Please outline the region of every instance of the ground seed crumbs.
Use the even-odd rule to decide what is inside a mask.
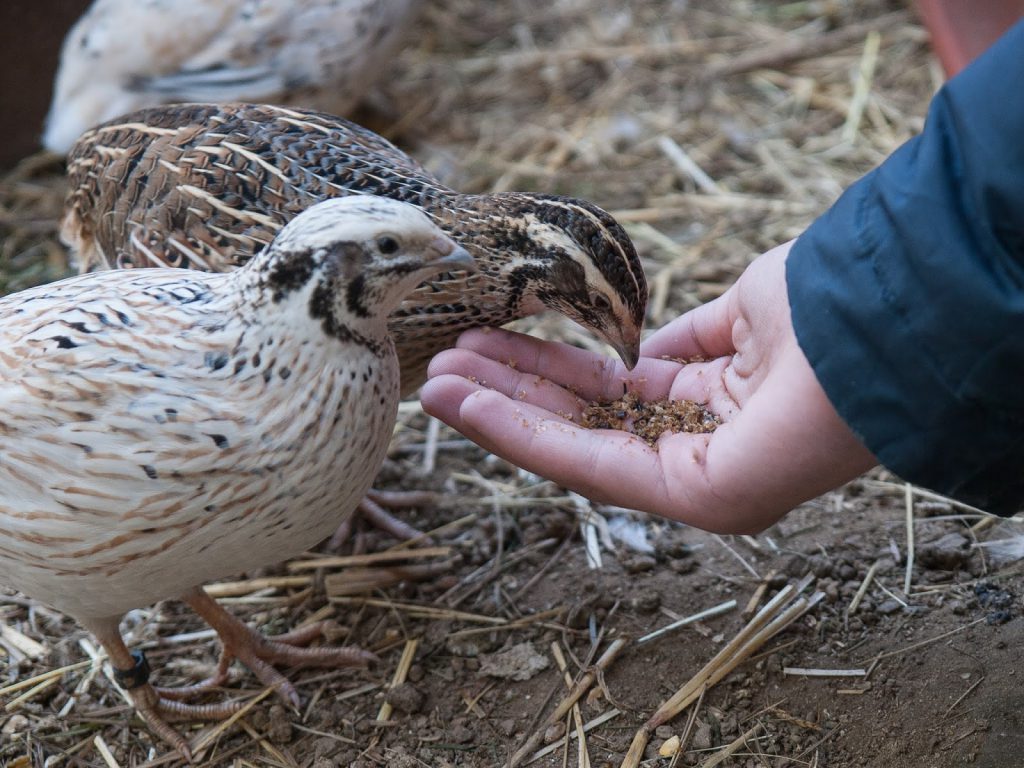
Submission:
[[[712,433],[720,423],[719,419],[701,404],[687,400],[671,400],[643,401],[634,393],[628,393],[621,398],[609,403],[592,403],[584,410],[580,422],[583,427],[594,429],[616,429],[631,432],[653,446],[664,432]]]

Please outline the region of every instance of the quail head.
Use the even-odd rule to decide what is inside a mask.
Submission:
[[[147,2],[136,0],[95,0],[65,38],[43,141],[47,149],[64,154],[83,131],[121,114],[149,106],[174,102],[264,100],[279,103],[300,103],[347,114],[381,74],[415,18],[423,0],[257,0],[163,0]]]
[[[322,629],[316,626],[268,641],[230,615],[200,589],[204,582],[276,562],[305,550],[330,533],[366,492],[384,457],[398,405],[398,366],[386,319],[403,297],[423,280],[444,270],[470,268],[470,256],[414,206],[376,197],[348,197],[315,204],[278,232],[271,245],[237,271],[219,274],[177,269],[146,269],[84,275],[0,298],[0,582],[65,611],[98,637],[120,681],[153,731],[188,755],[188,744],[167,722],[190,717],[227,716],[233,706],[193,706],[175,700],[183,691],[160,691],[149,684],[145,657],[128,653],[117,626],[124,611],[165,598],[182,597],[216,629],[225,648],[217,675],[184,694],[223,682],[231,657],[240,659],[287,700],[297,702],[295,687],[271,666],[363,664],[373,656],[354,648],[300,648]]]

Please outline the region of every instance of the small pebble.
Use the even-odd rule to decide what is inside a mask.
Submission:
[[[410,683],[404,683],[388,691],[384,699],[397,711],[405,714],[415,714],[421,710],[426,698],[425,694],[414,685]]]
[[[313,753],[317,761],[338,750],[339,745],[338,741],[329,737],[320,737],[314,741],[313,748]]]
[[[691,745],[693,750],[706,750],[712,748],[711,729],[709,724],[698,720],[697,728],[695,729]]]
[[[462,722],[454,722],[448,732],[448,737],[454,744],[465,744],[473,741],[473,732]]]
[[[673,559],[668,562],[669,568],[674,572],[678,574],[686,574],[695,570],[697,566],[697,562],[692,558],[680,558],[678,559]]]
[[[875,610],[882,615],[890,615],[899,612],[903,607],[896,599],[887,599],[878,606]]]
[[[507,737],[513,736],[516,730],[516,720],[509,718],[497,722],[495,727],[500,734]]]
[[[269,722],[265,732],[269,741],[274,744],[285,744],[291,741],[293,737],[293,726],[288,713],[282,705],[276,704],[271,707],[269,715]]]
[[[621,558],[621,563],[626,572],[632,574],[651,571],[657,566],[657,562],[655,558],[649,555],[637,554],[630,554]]]
[[[650,614],[658,610],[662,602],[660,593],[655,592],[645,592],[630,600],[630,604],[633,609],[640,613]]]
[[[565,733],[565,725],[564,721],[559,721],[551,725],[545,730],[543,738],[544,743],[551,743],[563,737]]]

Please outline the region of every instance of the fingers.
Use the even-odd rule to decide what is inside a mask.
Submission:
[[[430,379],[421,392],[424,408],[492,452],[596,500],[648,511],[717,532],[756,532],[770,525],[793,507],[856,476],[876,462],[834,411],[798,344],[791,327],[784,279],[785,245],[756,260],[727,294],[666,326],[642,346],[643,359],[632,373],[600,355],[503,331],[468,332],[460,339],[459,348],[437,355],[429,369]],[[725,421],[710,435],[664,434],[654,448],[628,433],[611,430],[586,430],[574,423],[583,405],[582,400],[610,400],[621,396],[623,382],[644,399],[688,399],[706,404]],[[705,360],[686,365],[657,358],[658,354]]]
[[[668,393],[668,398],[672,400],[688,400],[702,404],[723,421],[729,421],[737,414],[741,406],[730,389],[726,385],[726,381],[731,372],[731,358],[723,357],[708,362],[692,363],[680,367]]]
[[[448,374],[457,375],[483,388],[494,389],[515,400],[528,401],[553,413],[568,418],[579,419],[586,405],[586,401],[550,380],[494,360],[467,349],[453,349],[437,356],[429,367],[428,375],[431,379]],[[459,393],[469,393],[468,389],[460,388]]]
[[[735,348],[732,337],[732,325],[735,313],[733,307],[733,289],[716,299],[693,309],[662,327],[641,344],[641,356],[655,358],[669,357],[684,360],[695,359],[709,359],[734,354]]]
[[[796,346],[793,359],[784,361],[784,370],[796,375],[771,376],[736,416],[709,435],[665,434],[653,449],[631,434],[609,430],[586,430],[555,413],[528,401],[514,399],[460,376],[439,373],[421,390],[424,408],[491,452],[595,500],[647,511],[713,531],[725,533],[750,533],[762,530],[795,506],[859,474],[876,463],[834,411]]]
[[[482,447],[529,471],[542,475],[595,500],[648,509],[666,509],[671,506],[661,476],[659,454],[634,435],[610,430],[587,430],[531,403],[517,401],[458,376],[440,375],[427,382],[420,395],[426,411],[448,423]]]
[[[463,405],[471,396],[481,392],[491,392],[491,382],[476,378],[467,378],[461,375],[438,372],[423,385],[420,394],[421,403],[428,413],[440,419],[468,437],[462,414]],[[558,391],[553,384],[547,382],[533,391],[538,400],[551,404],[551,408],[539,404],[534,406],[543,410],[551,420],[569,424],[582,412],[577,399],[565,390]],[[499,394],[513,404],[526,405],[526,399],[519,388],[513,384],[511,396],[503,392]],[[507,408],[493,417],[496,430],[508,412]],[[505,366],[490,361],[492,365],[512,371]]]
[[[796,506],[859,475],[876,463],[834,410],[795,343],[782,361],[778,374],[768,377],[733,420],[719,427],[709,442],[702,469],[706,488],[710,490],[707,510],[713,510],[716,528],[707,527],[697,515],[687,521],[714,530],[749,532],[762,530]],[[684,493],[690,481],[690,471],[670,449],[674,437],[663,438],[662,453],[671,460],[665,467],[667,491],[671,497]]]
[[[709,530],[724,533],[760,531],[787,510],[748,492],[747,476],[751,470],[742,451],[731,450],[727,444],[748,436],[725,425],[711,435],[674,434],[663,437],[653,449],[633,434],[612,430],[587,430],[531,403],[514,400],[459,376],[445,374],[429,380],[420,394],[426,411],[444,421],[487,450],[523,468],[550,479],[593,500],[651,512]]]
[[[646,399],[661,399],[667,396],[680,366],[675,362],[643,358],[632,372],[611,358],[565,344],[547,341],[501,329],[477,329],[465,332],[460,338],[457,349],[443,352],[435,357],[428,369],[428,377],[451,373],[487,380],[489,386],[511,396],[523,391],[531,401],[538,382],[530,375],[552,381],[588,401],[607,401],[622,397],[625,387]],[[497,363],[508,370],[502,372],[489,363]]]

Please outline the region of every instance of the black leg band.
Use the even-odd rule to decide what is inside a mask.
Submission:
[[[150,667],[144,653],[140,650],[130,652],[136,663],[131,669],[125,670],[114,668],[113,673],[114,678],[121,687],[128,690],[144,685],[149,682],[150,671]]]

